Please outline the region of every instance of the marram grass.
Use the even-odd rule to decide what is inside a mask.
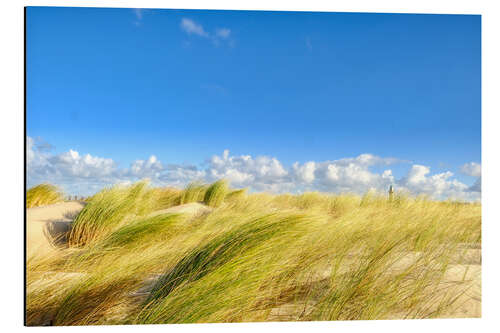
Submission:
[[[217,181],[210,185],[207,189],[204,196],[204,203],[211,207],[216,207],[220,206],[223,202],[228,192],[229,188],[228,184],[226,180],[222,179],[222,180]]]
[[[158,205],[158,192],[144,184],[136,184],[129,187],[108,189],[96,194],[76,219],[71,250],[45,258],[36,258],[27,262],[27,324],[76,325],[232,322],[291,320],[348,320],[422,318],[446,317],[457,303],[460,282],[443,284],[443,276],[457,255],[463,255],[462,244],[481,244],[481,205],[434,201],[430,199],[396,195],[392,200],[373,194],[362,196],[315,193],[274,195],[262,193],[246,194],[242,191],[237,194],[226,188],[224,198],[209,214],[191,216],[164,214],[148,217],[149,212],[171,205],[170,198]],[[195,184],[176,194],[179,203],[205,200],[210,186]],[[394,268],[409,257],[416,258],[400,269]],[[277,315],[279,309],[286,309],[285,317]]]
[[[148,188],[147,182],[139,182],[130,187],[124,187],[116,186],[112,188],[106,189],[96,194],[92,198],[75,219],[69,237],[69,241],[70,245],[75,246],[85,245],[108,234],[126,222],[126,220],[137,216],[143,216],[151,212],[154,205],[154,199],[152,191]]]
[[[55,186],[48,184],[41,184],[31,188],[27,190],[26,195],[26,208],[31,208],[39,206],[48,205],[56,203],[63,201],[63,193]]]
[[[180,201],[179,202],[180,204],[184,204],[194,202],[198,202],[203,200],[205,196],[205,194],[207,190],[207,186],[204,184],[196,182],[195,182],[188,184],[188,185],[183,191],[180,197]]]

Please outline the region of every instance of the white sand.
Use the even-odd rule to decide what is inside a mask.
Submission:
[[[55,250],[60,246],[64,244],[64,238],[70,229],[70,225],[77,213],[84,207],[85,203],[75,201],[63,202],[51,205],[31,208],[27,209],[27,237],[26,241],[27,251],[27,258],[37,255],[43,255]]]
[[[191,215],[195,216],[205,214],[210,212],[214,209],[203,204],[196,202],[180,205],[161,210],[155,211],[148,215],[149,217],[169,213],[182,213]]]

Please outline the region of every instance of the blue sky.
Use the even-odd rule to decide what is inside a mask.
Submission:
[[[164,165],[182,165],[204,169],[214,155],[222,156],[226,148],[235,157],[245,155],[274,157],[288,172],[294,163],[335,161],[367,154],[383,158],[396,157],[397,163],[370,163],[369,171],[382,174],[388,164],[396,180],[406,177],[413,164],[430,168],[429,176],[450,171],[455,179],[469,186],[476,182],[478,172],[463,172],[466,163],[481,163],[481,17],[476,15],[429,15],[234,11],[158,10],[29,7],[27,14],[27,134],[37,142],[37,152],[56,157],[72,150],[98,158],[111,159],[115,169],[127,169],[137,160],[146,160],[152,155]],[[43,149],[44,143],[50,144],[52,149]]]

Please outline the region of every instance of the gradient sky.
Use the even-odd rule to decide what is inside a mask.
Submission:
[[[481,163],[481,17],[477,15],[433,15],[170,10],[28,7],[27,15],[27,135],[51,144],[53,155],[72,150],[113,159],[121,167],[153,155],[169,163],[198,164],[226,149],[235,155],[273,156],[286,165],[298,162],[334,160],[369,153],[377,156],[394,157],[429,166],[433,172],[453,171],[458,179],[470,185],[475,179],[459,173],[460,166],[471,161]],[[397,165],[391,167],[395,176],[403,177],[409,166]]]

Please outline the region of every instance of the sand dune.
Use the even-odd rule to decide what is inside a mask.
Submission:
[[[56,249],[61,246],[64,246],[66,233],[70,230],[70,225],[76,215],[85,205],[83,202],[75,201],[69,201],[46,206],[31,208],[27,209],[26,215],[27,219],[27,237],[26,241],[27,253],[28,258],[35,255],[43,255]]]
[[[212,208],[205,205],[197,202],[192,202],[194,203],[189,203],[172,207],[165,209],[155,211],[148,215],[150,217],[168,213],[180,213],[189,214],[195,216],[200,215],[211,212]]]
[[[66,236],[71,227],[72,222],[76,216],[84,207],[85,203],[78,201],[70,201],[39,207],[31,208],[27,209],[27,254],[28,258],[34,255],[43,255],[49,252],[66,246]],[[161,210],[155,211],[148,216],[153,216],[169,213],[182,213],[196,216],[210,212],[211,208],[200,203],[190,203],[182,205],[176,206]]]
[[[481,244],[462,244],[455,250],[450,258],[450,262],[439,281],[437,287],[429,291],[429,310],[437,308],[444,299],[455,299],[452,306],[439,316],[443,318],[466,318],[481,317]],[[86,204],[76,201],[55,204],[47,206],[27,209],[27,250],[28,258],[35,255],[46,255],[66,246],[66,236],[76,215]],[[285,321],[306,319],[316,306],[317,300],[309,298],[291,303],[280,304],[272,309],[267,320],[272,321]],[[422,261],[423,252],[397,252],[393,262],[384,274],[395,275],[416,265],[425,270],[432,270],[436,271],[439,266],[431,262]],[[149,216],[154,216],[167,213],[181,213],[195,216],[210,213],[213,209],[200,203],[190,203],[152,212]],[[328,288],[332,273],[332,266],[328,265],[316,269],[314,273],[309,275],[304,283],[313,284],[319,289]],[[146,299],[160,275],[154,274],[145,278],[143,286],[137,290],[129,294],[131,302],[137,303]],[[80,273],[62,272],[47,272],[39,283],[48,284],[67,279],[77,281],[85,275]],[[345,263],[338,269],[337,274],[344,274],[353,268],[352,264],[360,259],[364,255],[362,250],[347,255]],[[402,319],[406,317],[407,313],[391,313],[384,319]],[[34,284],[30,288],[39,287],[38,283]]]
[[[481,318],[481,244],[465,244],[451,254],[451,260],[436,287],[428,289],[428,310],[435,310],[445,301],[453,301],[451,306],[438,317],[441,318]],[[317,302],[315,299],[306,299],[283,304],[272,309],[267,320],[272,321],[293,321],[306,319],[313,310]],[[438,271],[439,264],[432,262],[427,265],[419,261],[423,256],[423,252],[400,252],[394,254],[395,260],[388,270],[384,273],[393,276],[411,268],[412,266],[417,265],[423,270]],[[332,266],[327,266],[315,268],[315,273],[307,275],[307,279],[302,282],[312,284],[320,288],[328,288],[332,273]],[[348,273],[360,258],[361,252],[351,254],[336,273],[341,275]],[[403,319],[407,318],[407,313],[390,313],[385,319]]]

